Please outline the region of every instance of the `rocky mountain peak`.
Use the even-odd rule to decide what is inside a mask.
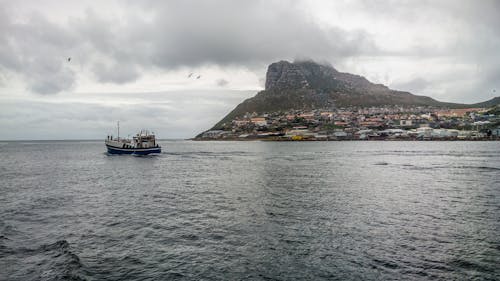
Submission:
[[[305,88],[309,86],[306,78],[302,70],[298,65],[291,63],[287,61],[280,61],[269,65],[266,76],[265,90],[274,89],[296,89]]]
[[[317,63],[312,61],[298,61],[293,63],[286,61],[280,61],[269,65],[266,76],[266,90],[280,90],[301,89],[330,90],[348,87],[370,88],[374,85],[361,76],[339,72],[330,65]]]
[[[440,102],[429,97],[414,95],[408,92],[393,90],[381,84],[374,84],[362,76],[338,71],[330,65],[317,63],[312,61],[300,61],[296,62],[281,61],[270,64],[267,70],[265,89],[253,97],[242,102],[212,128],[218,129],[227,123],[248,113],[264,113],[294,110],[307,110],[321,108],[344,107],[354,106],[361,107],[394,105],[403,106],[429,106],[455,108],[474,107],[490,107],[500,103],[499,97],[483,103],[469,105]]]

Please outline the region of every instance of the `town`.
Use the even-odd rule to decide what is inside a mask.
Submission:
[[[196,140],[262,140],[285,141],[317,141],[340,140],[500,140],[500,108],[497,106],[493,108],[481,108],[447,109],[425,106],[382,106],[365,108],[359,107],[335,108],[307,110],[292,110],[284,112],[272,112],[260,114],[254,113],[247,113],[242,117],[225,123],[217,130],[209,130],[199,135]]]

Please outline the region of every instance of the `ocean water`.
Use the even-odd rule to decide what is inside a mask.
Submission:
[[[500,142],[214,142],[162,141],[164,152],[156,157],[108,156],[102,141],[0,142],[0,280],[500,280]]]

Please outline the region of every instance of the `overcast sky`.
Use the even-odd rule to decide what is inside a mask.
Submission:
[[[267,65],[278,60],[312,59],[332,64],[337,70],[363,75],[373,82],[386,84],[391,88],[429,96],[442,101],[473,103],[490,99],[500,93],[500,1],[361,1],[185,1],[0,1],[0,139],[101,139],[114,130],[116,120],[120,120],[126,135],[144,127],[151,129],[161,138],[189,138],[210,127],[239,103],[262,89]]]

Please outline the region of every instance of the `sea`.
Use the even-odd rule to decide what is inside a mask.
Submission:
[[[154,156],[106,155],[103,141],[0,141],[0,280],[500,280],[500,142],[362,141],[330,142],[224,142],[168,141],[160,141],[164,152]]]

